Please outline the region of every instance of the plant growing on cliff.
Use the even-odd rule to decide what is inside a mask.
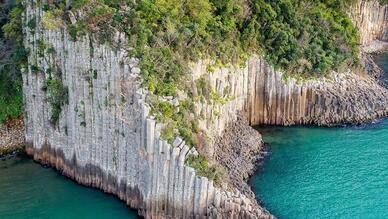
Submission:
[[[145,85],[153,93],[159,95],[175,95],[177,89],[184,88],[184,77],[188,71],[187,63],[201,59],[208,59],[215,60],[216,66],[231,64],[242,64],[253,53],[263,54],[270,63],[292,74],[301,74],[308,77],[314,74],[324,74],[333,69],[339,69],[345,66],[358,66],[358,54],[357,50],[358,38],[357,33],[345,11],[345,5],[354,1],[350,0],[316,0],[312,1],[270,0],[201,0],[197,1],[165,0],[115,1],[73,1],[73,10],[82,10],[85,16],[78,18],[77,23],[69,25],[69,30],[74,39],[82,32],[97,33],[102,42],[110,41],[115,30],[126,33],[132,53],[139,58]]]
[[[47,93],[46,100],[50,105],[51,107],[51,120],[52,124],[56,125],[58,123],[62,109],[63,105],[67,104],[68,98],[68,91],[67,87],[64,86],[61,80],[57,79],[48,79],[45,83],[43,90],[46,90]]]
[[[194,118],[193,111],[194,104],[189,100],[179,102],[179,106],[174,106],[169,102],[165,100],[159,100],[157,96],[153,96],[150,101],[151,103],[151,113],[156,117],[157,121],[166,124],[162,131],[161,137],[171,143],[175,140],[176,137],[181,136],[185,140],[187,145],[191,147],[195,146],[195,135],[200,131],[196,122]]]
[[[208,178],[209,180],[213,180],[216,186],[220,186],[222,184],[223,180],[222,180],[226,173],[226,171],[220,166],[209,166],[208,161],[206,157],[202,155],[189,155],[186,160],[186,165],[187,165],[193,168],[196,172],[198,176],[202,176]]]
[[[51,10],[53,11],[48,11],[43,15],[42,19],[42,23],[44,27],[50,30],[58,30],[60,27],[60,22],[57,20],[60,15],[62,14],[60,10]]]

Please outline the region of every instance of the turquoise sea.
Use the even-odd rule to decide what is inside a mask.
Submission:
[[[388,53],[385,53],[375,56],[375,60],[378,65],[385,71],[383,72],[386,72],[383,78],[386,82],[387,84],[388,82]]]
[[[270,154],[251,181],[254,191],[258,198],[270,212],[279,218],[312,218],[347,218],[352,219],[359,218],[384,219],[388,218],[388,120],[384,120],[377,123],[364,125],[359,127],[337,128],[292,127],[286,128],[271,128],[259,129],[264,136],[264,140],[270,144]]]
[[[0,160],[0,219],[126,219],[137,218],[136,212],[130,209],[116,197],[104,193],[98,190],[79,185],[54,171],[52,168],[45,168],[29,159],[24,157],[19,157],[6,160]]]

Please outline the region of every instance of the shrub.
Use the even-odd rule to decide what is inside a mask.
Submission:
[[[12,96],[8,97],[4,96],[6,95],[0,95],[0,124],[4,123],[7,119],[19,117],[22,113],[23,106],[22,105],[22,100],[21,87],[20,85],[16,87],[17,90]],[[1,87],[0,89],[2,93],[3,91],[4,87]],[[12,89],[15,90],[15,88]]]
[[[73,41],[75,41],[80,37],[85,36],[87,33],[87,29],[85,23],[81,21],[80,21],[75,24],[68,25],[68,30],[69,34]]]
[[[81,9],[85,6],[91,3],[91,0],[73,0],[72,3],[72,7],[77,10],[80,9]]]
[[[51,104],[51,120],[52,124],[56,125],[58,123],[60,115],[63,105],[67,104],[68,98],[68,91],[67,87],[64,86],[61,80],[57,79],[50,79],[45,82],[45,86],[43,89],[47,91],[46,101]]]
[[[211,100],[216,103],[219,104],[223,105],[227,103],[227,100],[223,97],[216,92],[218,91],[212,90],[210,94]]]
[[[2,23],[2,30],[5,36],[11,39],[15,39],[20,42],[22,41],[23,32],[22,29],[22,17],[23,9],[21,5],[17,4],[12,7],[9,12],[7,10],[6,12],[8,16],[6,18],[6,23]]]
[[[116,9],[110,7],[104,4],[100,4],[102,5],[97,5],[95,8],[94,6],[90,15],[90,22],[92,22],[94,26],[103,25],[110,22],[110,21],[116,12]]]
[[[221,185],[223,181],[223,177],[224,177],[226,173],[225,169],[221,166],[211,166],[210,168],[206,157],[202,155],[188,155],[186,161],[186,165],[187,165],[193,168],[198,176],[202,176],[214,181],[215,185],[219,186]]]
[[[161,134],[161,138],[165,140],[169,143],[172,144],[175,139],[177,135],[175,132],[175,128],[176,128],[174,123],[166,123],[166,125],[162,130]]]
[[[46,11],[43,16],[41,21],[43,26],[47,29],[52,30],[58,30],[60,26],[60,24],[57,18],[59,16],[58,12],[56,15],[53,11]],[[58,11],[57,9],[56,11]]]

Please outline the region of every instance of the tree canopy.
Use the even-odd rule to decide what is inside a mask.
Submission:
[[[199,0],[193,1],[171,0],[149,0],[129,1],[120,0],[108,1],[100,0],[97,5],[87,0],[74,0],[74,8],[86,10],[90,15],[84,20],[79,22],[79,26],[96,32],[103,33],[101,39],[110,39],[107,35],[112,27],[126,33],[132,45],[137,50],[137,55],[145,60],[144,71],[147,80],[154,81],[154,77],[161,76],[166,79],[166,84],[184,72],[184,68],[170,65],[166,70],[147,62],[148,59],[155,59],[159,56],[168,57],[169,61],[181,65],[185,62],[207,58],[212,59],[224,64],[233,63],[241,63],[249,54],[256,53],[264,55],[271,64],[289,73],[307,75],[319,75],[345,66],[350,67],[358,64],[358,36],[357,31],[345,11],[347,6],[354,0],[224,0]]]

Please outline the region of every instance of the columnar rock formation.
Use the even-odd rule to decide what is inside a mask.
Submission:
[[[36,160],[53,166],[68,176],[83,184],[100,188],[107,192],[116,194],[130,206],[139,209],[139,213],[147,218],[162,218],[166,217],[179,218],[271,218],[272,216],[258,205],[256,201],[243,195],[236,189],[227,191],[216,187],[206,178],[197,176],[192,168],[185,166],[186,155],[198,153],[191,149],[179,138],[171,145],[160,138],[161,126],[150,115],[147,103],[147,92],[141,88],[140,69],[136,67],[137,61],[128,57],[124,50],[114,50],[108,46],[95,43],[87,36],[74,43],[65,30],[48,30],[43,28],[40,22],[44,12],[31,1],[26,6],[25,22],[36,22],[37,25],[25,25],[25,45],[30,52],[28,68],[23,76],[27,151]],[[62,107],[58,122],[54,124],[51,118],[54,112],[48,98],[47,83],[53,79],[59,80],[68,91],[67,99]],[[35,26],[34,30],[29,28]]]
[[[49,30],[43,28],[40,22],[44,12],[32,2],[28,1],[24,22],[36,22],[36,26],[32,31],[32,25],[25,25],[25,44],[29,51],[29,65],[23,77],[24,84],[25,116],[27,151],[38,161],[52,165],[68,176],[83,184],[100,188],[107,192],[116,194],[130,206],[139,209],[139,213],[148,218],[185,218],[190,217],[229,218],[272,218],[270,214],[258,205],[243,181],[254,168],[250,155],[260,150],[260,135],[255,136],[256,146],[252,146],[252,142],[244,143],[248,149],[240,156],[230,156],[228,160],[221,154],[237,150],[241,142],[231,138],[226,129],[236,122],[241,114],[252,124],[276,124],[280,125],[303,124],[328,125],[346,123],[355,123],[385,115],[388,111],[388,91],[367,75],[358,75],[350,73],[339,74],[333,73],[327,79],[299,81],[288,78],[280,72],[276,71],[258,56],[252,56],[243,68],[231,67],[217,70],[211,73],[207,72],[205,63],[201,62],[192,65],[193,91],[197,79],[201,78],[207,81],[212,90],[222,97],[224,101],[199,102],[195,104],[197,114],[200,119],[200,126],[210,138],[205,150],[211,158],[230,169],[231,185],[228,189],[215,187],[207,178],[197,176],[193,169],[185,165],[187,155],[198,153],[195,149],[190,149],[179,137],[172,145],[160,138],[162,126],[153,119],[147,101],[147,91],[142,89],[140,73],[136,60],[128,56],[125,50],[95,43],[91,36],[86,36],[74,43],[64,28]],[[51,118],[54,112],[48,97],[47,82],[54,78],[58,79],[69,91],[56,124]],[[232,172],[237,163],[242,164],[246,172],[239,174]],[[240,137],[249,134],[251,130],[236,125],[232,127],[243,131]],[[229,144],[221,150],[216,150],[224,144]]]
[[[270,67],[260,60],[256,66],[261,66],[258,74],[256,74],[256,80],[252,80],[256,89],[250,100],[251,102],[248,113],[252,124],[271,124],[284,125],[303,124],[336,125],[346,123],[358,123],[386,115],[388,111],[388,91],[384,88],[380,87],[373,79],[368,76],[360,76],[350,72],[340,74],[334,73],[326,79],[320,79],[319,81],[311,80],[303,82],[299,82],[293,79],[287,80],[282,79],[282,74],[277,73]]]
[[[245,68],[241,69],[231,68],[225,68],[209,74],[201,74],[219,94],[225,94],[225,98],[230,100],[225,104],[202,104],[198,108],[204,123],[211,120],[216,115],[216,123],[208,122],[204,127],[209,130],[220,131],[230,121],[235,120],[238,110],[243,110],[251,124],[288,125],[301,124],[336,125],[346,123],[357,123],[386,115],[388,111],[388,91],[377,84],[375,80],[367,75],[358,75],[351,72],[338,74],[334,72],[326,78],[318,80],[298,80],[286,77],[283,73],[277,71],[257,56],[253,56],[247,63]],[[202,72],[198,69],[205,69],[205,66],[195,68],[195,72]]]
[[[349,12],[351,16],[353,21],[358,28],[360,33],[361,43],[364,45],[368,44],[375,40],[379,40],[386,41],[388,40],[388,6],[379,4],[378,0],[359,0],[352,7]]]

